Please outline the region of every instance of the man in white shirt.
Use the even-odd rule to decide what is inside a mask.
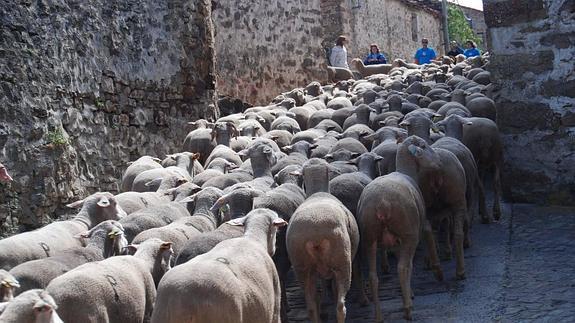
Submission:
[[[343,36],[343,35],[338,37],[336,44],[331,50],[330,59],[331,66],[335,67],[339,67],[349,69],[349,66],[347,60],[347,51],[344,44],[348,42],[347,37]]]

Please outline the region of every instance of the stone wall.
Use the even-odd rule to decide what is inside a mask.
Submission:
[[[218,75],[217,84],[220,93],[254,104],[265,104],[283,91],[306,85],[313,80],[325,80],[327,75],[320,65],[325,62],[325,53],[322,48],[322,18],[321,7],[324,0],[271,0],[267,1],[233,0],[222,0],[217,2],[212,16],[216,25],[217,71]]]
[[[19,225],[26,228],[36,227],[65,212],[63,205],[99,190],[115,192],[127,162],[146,154],[162,157],[166,153],[178,150],[187,132],[186,121],[201,117],[216,118],[218,109],[208,106],[215,98],[214,44],[210,1],[175,0],[171,1],[134,0],[118,1],[39,0],[35,1],[7,0],[1,4],[0,54],[0,159],[15,179],[13,183],[0,186],[0,235]]]
[[[413,63],[413,57],[417,49],[421,47],[421,38],[429,38],[429,46],[435,50],[438,56],[443,52],[443,42],[440,12],[427,8],[422,5],[418,6],[409,1],[395,0],[367,0],[359,2],[359,6],[351,9],[353,19],[350,49],[350,56],[363,58],[368,54],[370,43],[377,43],[389,61],[398,58],[406,59]]]
[[[220,93],[254,104],[264,105],[281,92],[304,86],[315,80],[325,82],[328,76],[320,66],[327,63],[327,53],[333,46],[338,36],[342,34],[349,36],[348,53],[349,59],[366,56],[371,42],[377,42],[388,57],[411,59],[418,48],[422,37],[427,37],[436,50],[441,51],[442,45],[440,16],[438,12],[415,0],[363,0],[359,1],[343,0],[274,0],[257,2],[245,0],[224,0],[218,1],[214,12],[214,21],[216,25],[217,70],[218,74],[217,85]]]
[[[506,196],[516,201],[575,205],[575,64],[575,2],[571,0],[484,0],[484,7],[490,46],[492,53],[490,70],[496,83],[500,89],[496,97],[498,108],[498,122],[505,145],[505,169],[503,175]]]

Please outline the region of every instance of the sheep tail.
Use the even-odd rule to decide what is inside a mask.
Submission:
[[[316,270],[326,279],[330,278],[332,273],[328,265],[329,263],[329,254],[331,249],[331,245],[330,240],[324,239],[317,241],[308,241],[305,246],[306,251],[316,265]]]

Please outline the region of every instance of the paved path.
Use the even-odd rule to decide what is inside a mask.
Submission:
[[[442,261],[445,277],[445,282],[436,282],[431,272],[423,270],[421,249],[416,256],[412,285],[415,293],[413,319],[420,322],[519,322],[533,321],[542,322],[575,322],[575,209],[561,208],[544,208],[531,205],[503,204],[503,221],[488,225],[474,224],[472,231],[472,246],[465,251],[467,280],[454,281],[454,261]],[[380,298],[384,319],[388,322],[403,322],[402,302],[396,270],[392,263],[392,272],[380,279]],[[292,280],[288,285],[289,300],[292,307],[289,313],[290,322],[308,322],[303,295],[297,283]],[[350,301],[356,293],[348,295],[347,310],[347,322],[374,322],[373,306],[362,307]],[[329,304],[326,308],[329,322],[335,322],[335,307]]]

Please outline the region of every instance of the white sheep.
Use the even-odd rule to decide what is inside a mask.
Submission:
[[[280,322],[280,284],[277,272],[271,257],[275,250],[275,237],[277,228],[287,224],[274,212],[268,209],[255,209],[244,217],[232,220],[228,223],[245,226],[244,236],[221,242],[210,251],[176,267],[166,274],[158,286],[157,300],[151,322],[164,323],[173,323],[187,321],[192,321],[196,323],[257,322]]]
[[[390,71],[394,66],[393,64],[384,64],[368,65],[366,66],[361,59],[357,58],[356,58],[352,60],[352,63],[358,71],[362,76],[364,78],[365,78],[372,75],[379,74],[388,74]]]

